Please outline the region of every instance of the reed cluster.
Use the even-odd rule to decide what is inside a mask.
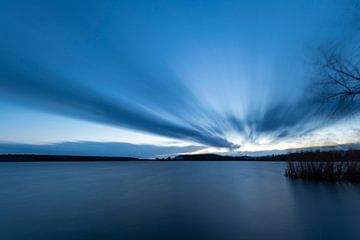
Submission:
[[[297,178],[311,180],[334,181],[356,182],[360,182],[360,162],[354,161],[300,161],[296,162],[292,161],[288,161],[287,167],[285,171],[285,175],[291,178]]]

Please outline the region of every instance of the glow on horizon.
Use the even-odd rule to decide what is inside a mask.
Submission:
[[[268,152],[280,150],[293,150],[307,148],[312,148],[332,146],[347,144],[360,144],[360,116],[357,116],[330,126],[322,128],[305,135],[289,139],[285,139],[281,141],[267,137],[260,138],[255,142],[247,142],[245,139],[243,142],[239,141],[236,143],[243,144],[239,148],[231,150],[224,148],[214,148],[210,147],[188,153],[191,154],[220,153],[229,153],[237,155],[243,152]]]

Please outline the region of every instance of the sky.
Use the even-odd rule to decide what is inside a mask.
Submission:
[[[313,49],[320,45],[354,38],[352,4],[357,1],[326,0],[282,1],[248,1],[192,0],[152,1],[33,1],[1,0],[0,5],[0,129],[0,153],[42,153],[149,157],[190,152],[229,152],[258,151],[353,143],[357,143],[360,138],[360,121],[357,114],[340,113],[330,118],[318,110],[319,104],[314,93]]]

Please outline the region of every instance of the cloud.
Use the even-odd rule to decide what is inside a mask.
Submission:
[[[314,94],[305,91],[298,101],[273,103],[282,97],[267,98],[264,90],[276,90],[280,95],[288,90],[286,78],[274,76],[251,64],[242,66],[237,63],[237,58],[243,58],[251,63],[271,59],[275,62],[291,58],[287,54],[278,59],[263,50],[259,56],[251,48],[248,54],[237,53],[228,40],[240,41],[246,47],[245,34],[229,34],[226,29],[232,29],[229,21],[220,21],[218,27],[224,30],[224,34],[213,35],[213,24],[207,28],[197,17],[172,10],[172,5],[165,4],[161,10],[150,8],[146,5],[119,2],[107,3],[92,2],[87,4],[48,1],[38,4],[9,2],[2,5],[0,16],[3,38],[0,38],[0,100],[27,106],[33,109],[118,127],[130,129],[198,143],[215,147],[235,148],[240,147],[230,141],[236,137],[255,142],[262,136],[269,136],[276,141],[308,133],[323,126],[348,117],[353,112],[343,109],[335,111],[336,103],[323,105]],[[259,39],[259,49],[268,49],[277,53],[278,40],[270,43],[268,38]],[[260,81],[254,81],[246,71],[232,71],[233,60],[237,68],[247,68],[259,74]],[[234,115],[227,116],[227,109],[213,110],[210,102],[230,108]],[[221,20],[221,15],[211,18],[208,9],[204,9],[204,17]],[[294,77],[297,86],[307,82],[299,77]],[[291,40],[278,34],[278,37],[292,45]],[[227,48],[238,57],[231,58],[232,54],[226,54]],[[269,80],[273,83],[271,87],[263,83]],[[199,81],[197,92],[193,81]],[[247,82],[253,82],[248,93]],[[199,99],[200,95],[206,97],[209,92],[210,98]],[[187,69],[183,61],[192,66]],[[293,30],[293,25],[283,29]],[[250,34],[255,28],[248,27]],[[226,88],[227,83],[231,83],[230,88]],[[234,19],[241,15],[235,13]]]
[[[247,116],[246,120],[234,119],[234,115],[228,118],[232,123],[237,125],[236,128],[239,132],[247,136],[247,140],[255,142],[262,136],[270,136],[275,141],[296,137],[308,134],[313,131],[336,123],[339,121],[358,115],[360,104],[355,102],[350,105],[342,102],[334,101],[328,101],[320,96],[315,92],[304,91],[298,100],[293,102],[281,103],[276,104],[266,109],[262,115],[258,114],[254,114]],[[320,87],[315,85],[315,88]]]
[[[315,93],[304,92],[299,101],[276,104],[267,108],[261,115],[259,113],[249,114],[245,119],[239,119],[232,115],[228,117],[227,121],[219,114],[203,111],[195,98],[189,92],[184,91],[183,99],[179,101],[179,94],[174,95],[172,99],[169,95],[169,102],[174,101],[178,109],[169,110],[165,107],[152,108],[153,104],[145,105],[115,98],[95,89],[59,76],[49,71],[35,67],[28,63],[20,65],[10,61],[6,62],[2,61],[0,68],[0,88],[1,98],[44,111],[114,126],[142,131],[178,139],[191,141],[214,147],[235,148],[240,147],[226,139],[224,131],[229,124],[231,130],[245,136],[247,141],[255,141],[262,136],[271,136],[275,141],[302,135],[345,118],[357,112],[358,106],[354,105],[346,108],[337,102],[329,102],[325,104]],[[187,115],[185,110],[188,106],[187,102],[192,102],[196,105],[199,113],[190,108]],[[206,118],[196,120],[196,114],[205,114]],[[162,89],[159,81],[158,86],[161,91],[168,90],[165,84]]]
[[[92,18],[98,14],[100,6],[88,4],[85,8],[82,4],[45,3],[40,5],[17,4],[9,3],[4,5],[1,11],[1,22],[9,22],[2,27],[5,37],[0,39],[0,100],[27,106],[38,110],[104,124],[141,131],[173,138],[191,141],[210,146],[230,148],[236,146],[226,140],[222,131],[195,96],[183,83],[158,54],[151,53],[146,42],[129,32],[125,32],[126,38],[116,29],[127,29],[128,22],[119,22],[122,26],[106,31],[98,36],[98,22]],[[77,10],[87,12],[80,18]],[[54,15],[48,12],[54,10]]]
[[[45,111],[115,126],[134,129],[142,131],[179,139],[188,140],[211,146],[232,148],[234,145],[221,136],[214,134],[212,130],[206,130],[199,125],[194,124],[190,125],[186,123],[165,118],[159,114],[150,111],[145,107],[129,102],[125,102],[105,95],[100,92],[75,82],[69,81],[56,75],[43,70],[35,68],[29,65],[25,66],[16,66],[7,64],[3,62],[0,67],[0,92],[3,98]]]
[[[228,122],[222,120],[223,116],[208,113],[208,117],[203,121],[191,121],[196,113],[189,109],[189,115],[183,116],[183,111],[187,106],[185,99],[183,104],[176,105],[178,108],[183,107],[184,109],[178,111],[174,109],[170,111],[160,106],[160,110],[156,111],[149,106],[134,103],[113,98],[101,92],[74,81],[70,81],[55,74],[33,66],[29,64],[20,66],[10,62],[3,62],[0,67],[0,88],[1,98],[44,111],[100,123],[152,133],[173,138],[187,140],[214,147],[237,148],[238,146],[225,138],[223,130],[227,123],[231,125],[231,130],[246,136],[248,141],[255,141],[261,136],[267,135],[272,136],[274,140],[286,139],[308,133],[314,130],[345,118],[354,113],[358,107],[354,105],[349,108],[339,107],[339,103],[331,102],[324,104],[316,95],[304,92],[299,101],[276,104],[266,109],[262,115],[258,114],[248,115],[245,120],[239,119],[232,115],[228,117]],[[196,102],[196,98],[185,91],[183,97],[190,101]],[[177,101],[178,95],[168,101]],[[188,117],[188,121],[181,120]],[[209,118],[210,115],[215,119]]]

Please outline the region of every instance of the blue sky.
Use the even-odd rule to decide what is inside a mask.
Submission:
[[[107,145],[111,154],[115,142],[139,144],[139,152],[150,147],[179,147],[174,153],[185,151],[184,146],[197,146],[193,150],[203,148],[207,151],[242,151],[300,147],[312,145],[336,144],[357,142],[359,135],[357,116],[340,116],[330,121],[316,113],[316,105],[309,95],[313,73],[311,63],[314,46],[348,38],[353,34],[351,28],[352,14],[348,7],[351,1],[332,0],[282,1],[122,1],[19,1],[13,0],[0,2],[0,22],[2,33],[0,40],[0,147],[18,144],[18,153],[26,145],[58,144],[57,152],[61,153],[62,146],[67,143],[81,143],[84,155],[96,142],[102,148]]]

